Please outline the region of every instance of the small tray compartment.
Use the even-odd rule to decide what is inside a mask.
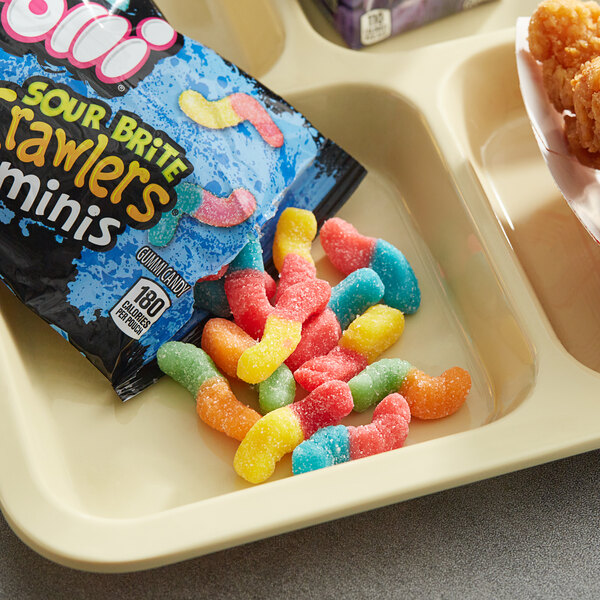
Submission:
[[[471,57],[458,67],[448,82],[447,94],[453,100],[447,104],[448,118],[468,155],[504,232],[520,262],[556,334],[566,349],[579,361],[590,368],[600,372],[600,247],[586,231],[572,212],[556,186],[541,156],[521,99],[514,58],[514,46],[504,44]]]

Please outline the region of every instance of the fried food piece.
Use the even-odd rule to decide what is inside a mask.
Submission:
[[[578,0],[545,0],[538,7],[530,19],[529,30],[529,45],[532,56],[542,63],[544,85],[550,100],[557,110],[574,110],[573,102],[572,81],[582,64],[600,54],[600,7],[595,1],[582,2]]]
[[[564,116],[565,131],[565,135],[572,155],[583,165],[595,169],[600,169],[600,153],[594,152],[590,152],[581,145],[577,129],[577,122],[575,117],[567,115]]]
[[[591,152],[600,152],[600,56],[585,63],[575,77],[573,83],[573,95],[577,133],[581,146]]]

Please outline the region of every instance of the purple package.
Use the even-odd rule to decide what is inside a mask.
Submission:
[[[416,28],[430,22],[454,13],[462,11],[492,0],[321,0],[330,14],[336,28],[350,47],[356,49],[373,44],[405,31]]]

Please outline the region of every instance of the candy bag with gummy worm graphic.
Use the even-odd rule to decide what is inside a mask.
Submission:
[[[193,283],[217,272],[237,255],[250,236],[260,236],[268,260],[277,215],[288,205],[313,210],[321,222],[337,210],[363,178],[365,170],[278,96],[209,49],[175,32],[153,5],[145,0],[82,2],[78,0],[3,0],[0,5],[0,277],[16,296],[51,325],[106,375],[123,401],[135,395],[159,376],[155,358],[158,347],[168,340],[198,341],[205,314],[193,308]]]

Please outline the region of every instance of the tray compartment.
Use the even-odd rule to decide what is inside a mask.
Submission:
[[[407,316],[405,334],[385,356],[399,356],[433,375],[455,364],[470,369],[474,385],[466,405],[452,417],[434,422],[413,422],[407,445],[474,429],[505,415],[527,395],[534,382],[534,355],[477,240],[448,172],[420,113],[399,95],[383,88],[354,85],[325,88],[293,96],[290,100],[316,124],[367,165],[370,173],[340,214],[367,235],[383,237],[403,250],[419,277],[424,301],[416,314]],[[191,395],[168,377],[121,406],[100,374],[56,333],[2,289],[3,337],[11,340],[11,352],[27,374],[27,381],[14,381],[15,387],[24,386],[20,401],[34,462],[51,495],[74,510],[98,517],[127,518],[158,513],[250,487],[233,473],[232,462],[237,444],[198,421]],[[315,252],[321,275],[335,282],[339,279],[316,242]],[[289,456],[279,466],[273,481],[291,476]],[[346,420],[354,424],[370,422],[370,412]],[[360,116],[348,127],[349,112]],[[238,385],[236,391],[247,398],[248,392]]]
[[[471,57],[458,67],[449,79],[444,94],[449,100],[445,105],[447,119],[467,154],[505,234],[521,264],[556,335],[567,351],[584,365],[600,373],[600,247],[585,230],[568,206],[554,182],[539,151],[521,98],[512,45],[502,44]]]

